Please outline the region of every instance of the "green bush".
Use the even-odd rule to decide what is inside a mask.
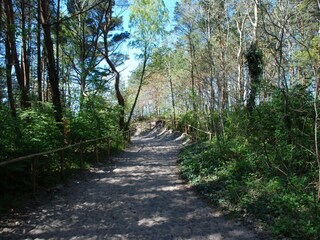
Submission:
[[[0,161],[1,161],[12,158],[13,157],[17,155],[16,151],[18,151],[19,150],[17,142],[19,139],[18,135],[19,131],[19,127],[17,121],[11,117],[9,109],[5,108],[0,108],[0,157]]]
[[[285,108],[284,101],[284,94],[283,90],[275,91],[273,100],[259,105],[249,114],[244,110],[239,109],[226,115],[224,121],[224,137],[219,140],[214,140],[211,145],[200,144],[189,147],[181,153],[180,165],[182,172],[198,190],[206,196],[214,203],[225,207],[237,214],[249,213],[261,220],[273,231],[275,235],[295,239],[318,239],[320,230],[320,205],[317,201],[316,181],[317,183],[317,166],[313,152],[313,120],[312,98],[305,87],[296,86],[289,93],[289,108]]]
[[[120,113],[119,109],[108,104],[104,98],[97,96],[91,96],[86,99],[80,112],[75,116],[71,116],[70,125],[70,129],[69,138],[71,142],[79,142],[85,140],[93,139],[98,137],[109,136],[117,136],[113,133],[118,131],[118,117]]]
[[[54,115],[54,111],[52,106],[48,104],[49,105],[43,105],[39,107],[35,107],[21,111],[19,114],[19,120],[21,136],[21,149],[24,155],[46,151],[54,149],[62,146],[63,140],[62,134],[60,130],[62,126],[60,126],[55,122]]]

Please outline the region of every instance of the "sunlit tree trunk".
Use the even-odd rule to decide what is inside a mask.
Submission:
[[[124,118],[125,118],[124,114],[125,102],[120,90],[120,74],[118,70],[116,69],[115,65],[111,60],[109,54],[109,50],[108,35],[111,27],[112,21],[111,23],[112,17],[112,11],[113,1],[109,0],[108,6],[105,13],[106,24],[104,30],[103,35],[104,33],[104,42],[105,54],[105,58],[113,73],[115,78],[115,87],[116,95],[120,108],[119,126],[122,131],[125,127],[125,122]]]
[[[134,110],[137,103],[137,101],[139,97],[143,82],[145,76],[145,72],[147,64],[148,58],[149,58],[147,50],[147,46],[146,45],[144,51],[143,55],[144,57],[142,67],[140,78],[138,90],[136,94],[135,99],[130,111],[127,122],[126,123],[126,129],[128,129],[130,125],[131,119],[132,119]]]
[[[189,52],[190,70],[191,90],[191,102],[193,107],[193,111],[197,111],[196,99],[195,84],[195,57],[194,46],[193,42],[191,38],[192,38],[191,34],[189,34],[188,38],[189,48]]]
[[[175,99],[173,85],[171,70],[171,58],[169,58],[169,60],[167,64],[167,69],[169,80],[171,96],[172,111],[173,117],[173,126],[175,129],[176,125],[176,114]]]
[[[243,68],[243,34],[244,28],[246,21],[247,16],[246,16],[241,19],[237,19],[236,23],[239,36],[239,43],[237,55],[237,69],[238,73],[237,80],[237,89],[236,89],[238,94],[237,97],[237,101],[239,105],[244,103],[244,87]]]
[[[21,24],[22,34],[21,49],[22,47],[21,56],[21,63],[22,61],[21,69],[23,76],[23,89],[26,93],[26,95],[29,91],[30,81],[30,64],[28,51],[30,49],[27,49],[28,45],[27,40],[28,34],[29,36],[28,29],[26,28],[27,14],[30,19],[30,13],[29,11],[26,15],[26,10],[28,9],[25,3],[25,0],[21,0]]]

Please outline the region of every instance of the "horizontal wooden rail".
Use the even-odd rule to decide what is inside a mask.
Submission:
[[[23,161],[28,159],[35,158],[49,154],[60,152],[74,147],[79,146],[83,144],[86,144],[110,138],[111,137],[101,137],[103,138],[99,138],[88,140],[70,145],[56,149],[52,150],[29,155],[20,157],[13,159],[1,162],[0,161],[0,166],[3,166],[11,164],[17,162]]]
[[[200,129],[190,125],[188,125],[189,127],[194,129],[200,132],[207,134],[213,134],[211,132],[202,130],[203,129]]]
[[[186,125],[185,128],[185,133],[188,134],[190,133],[190,130],[191,128],[197,131],[208,135],[209,136],[209,140],[211,143],[212,139],[212,132],[203,130],[195,127],[191,125]]]
[[[65,155],[64,157],[65,150],[75,147],[80,146],[80,169],[83,170],[83,153],[82,146],[90,143],[94,143],[94,149],[97,163],[99,160],[98,142],[106,139],[107,149],[107,158],[110,162],[110,155],[111,141],[113,141],[112,137],[106,136],[107,137],[102,137],[89,140],[83,141],[59,148],[48,151],[32,154],[0,162],[0,167],[27,160],[31,160],[31,174],[32,190],[34,197],[36,190],[37,182],[36,184],[37,163],[40,159],[40,157],[49,154],[56,153],[60,153],[60,176],[61,180],[64,180],[65,166]],[[121,143],[125,148],[127,142],[130,142],[130,137],[131,131],[130,130],[126,131],[121,131]],[[120,139],[115,139],[118,140]]]

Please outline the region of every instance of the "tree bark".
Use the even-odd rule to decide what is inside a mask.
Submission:
[[[315,84],[316,88],[315,87],[314,106],[315,117],[314,122],[314,138],[315,152],[315,156],[318,167],[318,190],[317,188],[318,194],[318,200],[320,203],[320,161],[319,144],[318,140],[319,116],[318,108],[319,108],[318,104],[319,98],[320,76],[317,77],[316,72],[318,72],[314,70],[316,78],[317,79]]]
[[[171,97],[173,112],[173,128],[177,127],[176,126],[176,116],[175,101],[173,87],[173,83],[171,73],[171,67],[169,62],[169,67],[168,69],[169,75],[170,89],[171,93]]]
[[[42,64],[41,45],[41,20],[40,1],[42,0],[38,0],[38,4],[37,29],[37,81],[38,87],[37,85],[38,101],[41,102],[43,101],[42,80],[43,82],[42,75],[43,68],[42,70]]]
[[[195,72],[194,60],[194,46],[191,39],[191,32],[188,37],[189,47],[190,66],[190,70],[191,86],[191,98],[193,109],[193,111],[197,111],[196,101],[195,84],[195,77],[194,70]]]
[[[135,107],[140,93],[144,78],[146,66],[148,58],[147,54],[147,50],[145,46],[144,53],[144,59],[142,69],[140,80],[140,81],[137,93],[132,107],[127,121],[125,127],[126,130],[130,129],[129,128],[130,123],[132,118]]]
[[[26,12],[27,6],[26,8],[25,0],[22,0],[20,1],[21,5],[21,22],[22,36],[21,49],[22,47],[21,56],[21,68],[23,76],[23,85],[24,91],[29,92],[30,84],[30,64],[28,51],[27,46],[27,35],[28,37],[26,26],[26,18],[27,20]]]
[[[9,47],[13,65],[14,65],[15,70],[18,83],[20,88],[21,94],[21,105],[23,108],[27,108],[31,106],[30,102],[29,101],[28,90],[25,84],[24,73],[23,75],[19,61],[17,52],[16,43],[14,17],[13,5],[11,0],[4,0],[4,8],[6,16],[6,28],[7,26],[6,32],[8,39],[8,47]]]
[[[125,106],[125,102],[120,90],[120,74],[117,70],[114,63],[111,60],[109,54],[109,46],[107,37],[111,27],[112,13],[112,4],[113,6],[112,0],[110,0],[107,8],[105,13],[106,25],[104,31],[104,38],[105,58],[106,60],[111,69],[112,73],[114,74],[115,80],[115,87],[116,95],[120,108],[119,127],[121,131],[125,128],[124,111]]]
[[[244,89],[243,70],[243,34],[245,23],[246,23],[247,15],[240,21],[237,21],[236,23],[239,36],[239,43],[237,57],[237,62],[238,66],[237,68],[238,72],[237,83],[237,89],[239,93],[237,101],[240,106],[240,104],[242,105],[244,101]]]
[[[55,66],[54,54],[53,47],[53,42],[51,36],[51,32],[50,25],[48,20],[49,16],[48,11],[48,4],[47,0],[41,0],[40,3],[41,19],[41,23],[43,28],[45,45],[46,50],[47,60],[49,79],[52,95],[52,99],[55,111],[55,118],[56,122],[61,123],[62,121],[62,109],[60,97],[59,84],[59,80],[57,76],[57,72]]]
[[[14,98],[13,94],[12,81],[12,73],[11,75],[12,69],[12,56],[10,52],[9,41],[7,36],[6,38],[6,42],[5,46],[6,52],[6,74],[7,84],[8,98],[11,111],[11,114],[13,118],[16,118],[17,116]]]
[[[60,76],[60,60],[59,62],[60,56],[59,56],[60,54],[59,48],[60,44],[60,12],[60,0],[57,0],[57,16],[56,31],[56,75],[59,80]]]

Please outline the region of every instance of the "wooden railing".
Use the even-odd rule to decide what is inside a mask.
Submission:
[[[198,134],[197,136],[196,132],[199,132],[203,134],[208,135],[208,139],[211,143],[213,137],[213,133],[212,132],[203,130],[190,125],[185,125],[185,133],[189,135],[191,135],[193,141],[196,141],[198,138]]]
[[[55,149],[48,151],[32,154],[12,159],[0,162],[0,167],[2,167],[13,164],[19,162],[28,161],[26,160],[31,160],[31,171],[32,191],[35,195],[37,185],[36,180],[37,167],[37,162],[39,162],[41,157],[51,154],[58,153],[60,156],[60,177],[62,181],[65,176],[65,158],[64,154],[66,150],[76,148],[74,147],[79,147],[80,157],[80,169],[82,170],[84,166],[83,155],[83,149],[85,145],[90,144],[94,147],[95,156],[98,163],[99,161],[99,154],[98,143],[105,141],[107,145],[107,160],[110,161],[110,152],[111,144],[114,139],[110,136],[102,137],[94,139],[83,141],[63,147]],[[121,132],[122,136],[121,140],[123,145],[125,148],[125,144],[130,141],[130,131]]]

